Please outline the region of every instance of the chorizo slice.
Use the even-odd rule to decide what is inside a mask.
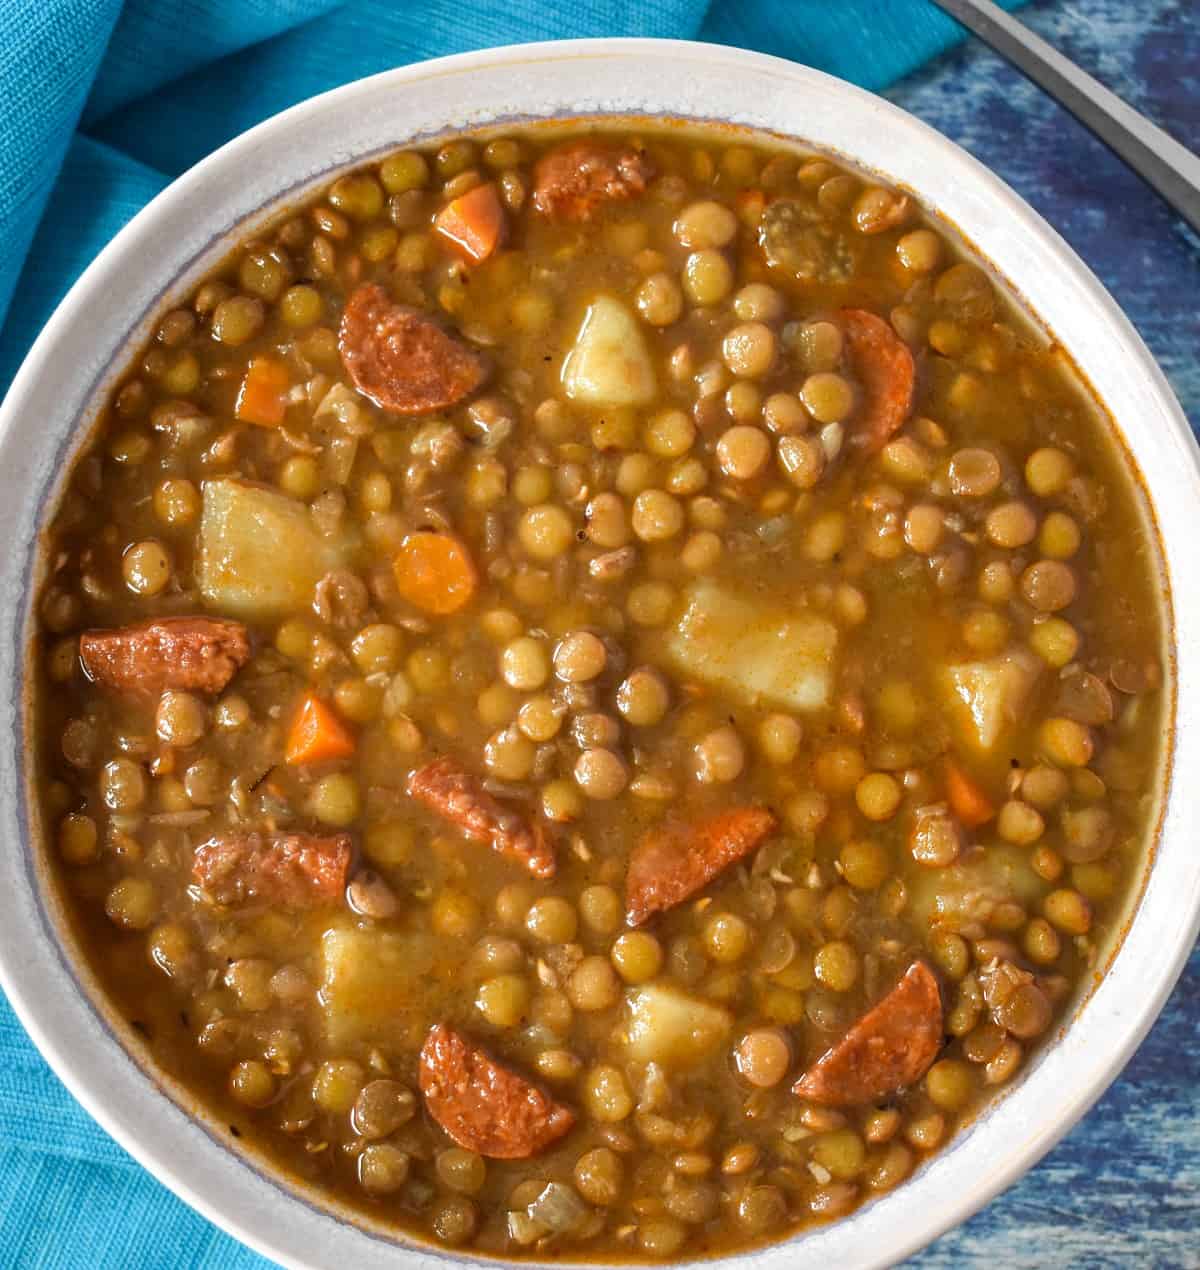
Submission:
[[[868,454],[876,452],[903,426],[912,409],[915,391],[915,363],[911,350],[883,318],[864,310],[844,309],[840,314],[852,364],[861,386],[862,398],[858,427],[861,443]]]
[[[523,1159],[537,1154],[570,1130],[576,1118],[574,1113],[521,1076],[492,1059],[483,1049],[444,1024],[432,1026],[421,1049],[419,1064],[419,1087],[430,1116],[459,1146],[491,1159]]]
[[[237,621],[196,616],[182,616],[152,620],[116,629],[97,629],[82,633],[79,643],[80,662],[89,678],[97,684],[124,693],[151,695],[171,688],[211,694],[220,693],[250,656],[251,649],[245,626]]]
[[[767,809],[753,806],[730,809],[699,821],[673,823],[650,830],[632,850],[626,876],[626,916],[631,927],[641,925],[654,914],[672,908],[696,893],[726,868],[750,854],[777,826],[776,817]]]
[[[656,170],[644,153],[632,147],[623,147],[595,140],[585,140],[558,147],[546,154],[535,164],[534,177],[533,205],[540,214],[561,220],[587,221],[602,203],[628,200],[641,195]]]
[[[267,836],[253,833],[217,837],[195,849],[191,879],[211,902],[226,905],[261,903],[297,910],[320,908],[342,901],[352,856],[351,838],[345,834],[326,837],[296,833]]]
[[[345,305],[340,325],[339,348],[343,365],[358,390],[386,412],[402,415],[424,414],[450,407],[480,388],[488,373],[485,357],[443,329],[433,318],[412,307],[394,303],[381,286],[368,283],[356,289]]]
[[[503,805],[483,788],[481,782],[451,758],[444,756],[412,772],[407,785],[408,794],[462,831],[467,837],[523,864],[534,877],[545,879],[553,877],[556,870],[556,859],[553,847],[539,823],[528,824],[519,813]]]
[[[893,989],[855,1023],[841,1040],[823,1055],[794,1084],[792,1092],[806,1100],[829,1106],[849,1106],[878,1100],[918,1081],[932,1064],[944,1041],[942,1000],[937,979],[925,962],[915,961]]]

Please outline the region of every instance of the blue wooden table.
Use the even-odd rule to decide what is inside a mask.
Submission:
[[[907,1264],[927,1270],[943,1267],[1200,1267],[1200,951],[1196,951],[1166,1010],[1121,1077],[1080,1125],[1030,1174],[976,1217]],[[1200,243],[1141,183],[1067,115],[982,46],[971,42],[895,88],[887,96],[968,149],[1013,186],[1073,245],[1131,317],[1171,381],[1195,430],[1200,431]],[[1030,25],[1187,145],[1200,151],[1200,2],[1196,0],[1055,0],[1022,10]]]

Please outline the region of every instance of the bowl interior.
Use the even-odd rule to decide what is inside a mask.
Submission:
[[[655,41],[585,41],[469,54],[378,76],[304,104],[241,137],[188,173],[130,224],[81,279],[46,328],[0,410],[0,528],[8,542],[28,544],[0,563],[0,606],[11,638],[0,645],[0,714],[19,743],[0,757],[0,820],[8,847],[0,856],[0,883],[10,897],[11,919],[0,933],[0,978],[32,1036],[80,1101],[147,1167],[202,1212],[260,1251],[288,1265],[431,1266],[456,1259],[421,1245],[405,1253],[347,1213],[335,1215],[230,1149],[225,1131],[196,1113],[183,1092],[147,1074],[133,1037],[109,1015],[89,974],[77,961],[32,844],[41,834],[28,788],[24,667],[33,634],[29,599],[38,586],[38,533],[108,388],[165,304],[190,290],[241,238],[339,172],[396,146],[469,129],[598,115],[706,122],[797,138],[916,191],[925,205],[958,226],[1048,332],[1059,337],[1102,402],[1150,497],[1173,636],[1172,666],[1200,658],[1200,602],[1186,585],[1196,558],[1185,520],[1200,490],[1196,448],[1181,412],[1147,351],[1107,294],[1055,234],[1005,186],[936,133],[876,98],[812,71],[750,53]],[[1054,1144],[1114,1078],[1166,998],[1195,935],[1200,908],[1200,863],[1188,849],[1197,818],[1170,773],[1155,862],[1113,965],[1059,1042],[1045,1050],[1010,1092],[899,1190],[836,1224],[729,1260],[731,1264],[779,1267],[889,1264],[972,1212]],[[1173,768],[1190,766],[1200,690],[1175,680]]]

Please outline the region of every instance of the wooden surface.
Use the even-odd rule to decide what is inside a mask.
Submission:
[[[1195,952],[1163,1015],[1117,1082],[1067,1138],[1029,1175],[968,1222],[907,1263],[922,1270],[1045,1267],[1200,1267],[1200,952]],[[1175,387],[1194,429],[1200,429],[1200,243],[1145,187],[1061,110],[979,44],[969,44],[896,87],[888,96],[964,146],[999,174],[1055,226],[1104,282],[1138,328]],[[1200,0],[1044,0],[1021,11],[1032,27],[1194,150],[1200,150]]]

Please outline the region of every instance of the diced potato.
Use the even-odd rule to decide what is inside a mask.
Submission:
[[[674,668],[688,676],[726,690],[750,704],[769,703],[802,712],[827,706],[832,692],[838,629],[825,618],[748,600],[710,581],[697,582],[687,593],[687,607],[674,632],[667,633],[666,650]]]
[[[1042,663],[1029,649],[1017,648],[987,660],[962,663],[946,667],[942,673],[942,684],[952,708],[962,724],[965,739],[982,751],[990,751],[1019,717],[1039,676]]]
[[[253,619],[282,615],[311,604],[314,586],[326,572],[344,562],[345,542],[322,536],[315,528],[307,505],[272,489],[227,478],[205,481],[197,567],[199,587],[206,600],[223,613]]]
[[[968,856],[954,865],[939,869],[916,869],[909,879],[910,912],[917,924],[934,925],[941,929],[958,930],[966,926],[987,925],[999,904],[1016,901],[1029,907],[1044,894],[1047,887],[1032,869],[1028,851],[1004,844],[995,844]]]
[[[666,985],[650,985],[628,992],[627,1050],[635,1061],[674,1067],[690,1066],[702,1060],[724,1041],[732,1026],[732,1016],[725,1009]]]
[[[632,313],[616,299],[600,295],[588,308],[572,348],[563,363],[562,380],[566,396],[585,405],[616,406],[647,404],[656,397],[656,383],[653,367],[641,328]]]
[[[322,973],[320,1000],[324,1016],[325,1036],[336,1047],[362,1042],[405,1044],[409,1027],[419,1024],[422,1005],[421,979],[429,974],[434,962],[427,938],[393,931],[336,927],[326,930],[321,939]]]

